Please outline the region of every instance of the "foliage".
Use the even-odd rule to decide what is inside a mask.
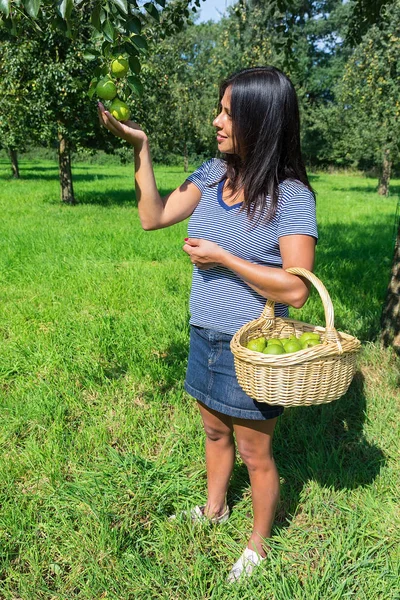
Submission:
[[[354,157],[360,165],[366,167],[376,164],[382,164],[384,153],[389,151],[392,162],[399,158],[400,118],[400,88],[398,84],[400,76],[400,1],[396,0],[384,13],[379,23],[371,26],[347,62],[344,75],[339,87],[338,115],[343,128],[343,133],[339,140],[348,155]]]
[[[208,156],[216,153],[215,130],[212,126],[213,117],[216,113],[218,98],[218,85],[221,75],[218,63],[218,42],[223,27],[219,24],[209,23],[196,26],[192,24],[173,39],[156,40],[150,47],[149,55],[143,66],[144,97],[146,102],[139,100],[134,101],[135,118],[143,127],[149,135],[151,142],[152,156],[158,161],[163,162],[165,156],[169,154],[184,156]]]
[[[111,55],[126,54],[130,57],[130,65],[132,72],[130,83],[134,91],[140,94],[140,83],[136,76],[140,71],[142,54],[148,49],[148,42],[153,36],[155,31],[159,31],[165,36],[176,34],[190,17],[189,7],[195,13],[200,5],[200,0],[173,0],[168,3],[164,0],[149,0],[143,4],[135,0],[0,0],[0,21],[13,35],[18,36],[30,30],[42,31],[38,19],[49,12],[52,16],[52,26],[63,36],[76,41],[79,36],[75,23],[83,20],[85,25],[90,26],[93,47],[85,52],[89,60],[98,57],[102,59],[103,67]]]
[[[363,36],[367,33],[369,28],[374,25],[379,23],[385,8],[389,8],[393,1],[394,0],[350,0],[350,6],[351,10],[349,16],[347,39],[347,43],[354,47],[360,42]]]
[[[27,123],[27,115],[31,109],[31,99],[29,85],[31,77],[30,71],[32,44],[28,42],[17,50],[15,44],[0,40],[0,79],[2,92],[0,96],[0,147],[20,151],[25,149],[31,138],[31,133]]]
[[[76,34],[75,39],[59,35],[58,26],[53,24],[56,15],[54,11],[41,11],[36,22],[41,31],[32,30],[25,36],[12,41],[1,41],[4,70],[1,77],[5,84],[10,83],[10,89],[20,88],[24,90],[23,101],[15,105],[19,109],[16,119],[12,110],[4,112],[4,121],[11,130],[21,133],[20,138],[28,133],[34,140],[53,145],[57,143],[57,139],[60,134],[67,138],[71,148],[88,147],[112,150],[114,143],[109,136],[105,136],[99,125],[95,108],[89,101],[87,95],[87,82],[91,76],[91,68],[83,58],[90,34],[87,24],[77,15],[71,18]],[[8,100],[11,110],[12,96]]]

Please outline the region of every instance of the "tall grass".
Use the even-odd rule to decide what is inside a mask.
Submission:
[[[315,272],[323,280],[333,300],[337,328],[357,335],[364,342],[359,371],[346,397],[326,406],[288,409],[278,423],[274,450],[281,478],[281,497],[268,558],[252,579],[233,588],[224,582],[228,571],[241,552],[251,531],[249,477],[238,459],[230,488],[231,519],[220,527],[169,522],[168,515],[205,500],[204,435],[194,402],[183,390],[188,342],[188,298],[191,276],[190,263],[181,248],[186,232],[185,222],[161,231],[143,232],[139,225],[133,190],[133,167],[80,164],[73,170],[78,207],[60,205],[56,165],[48,161],[21,163],[21,181],[10,180],[6,161],[0,163],[1,190],[0,195],[0,445],[0,598],[9,600],[92,599],[215,599],[338,600],[343,598],[399,600],[399,420],[398,366],[392,353],[381,349],[376,341],[381,307],[389,277],[394,213],[400,182],[392,182],[393,195],[386,199],[376,196],[374,181],[362,177],[315,174],[312,182],[316,190],[320,233]],[[158,168],[155,173],[162,195],[179,185],[186,176],[179,168]],[[291,312],[303,321],[325,324],[321,301],[315,291],[303,310]]]

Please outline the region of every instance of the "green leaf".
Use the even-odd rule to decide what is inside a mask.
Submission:
[[[23,0],[23,4],[27,13],[31,16],[31,17],[36,18],[39,12],[40,8],[41,0]]]
[[[103,77],[107,76],[109,72],[109,68],[108,65],[104,65],[102,66],[96,67],[94,71],[94,76],[97,78]]]
[[[126,30],[131,33],[138,34],[142,33],[141,32],[142,26],[140,21],[139,18],[138,18],[134,16],[130,16],[126,23]]]
[[[157,9],[153,4],[149,2],[148,2],[143,5],[146,11],[158,22],[160,21],[160,18],[159,13]]]
[[[110,56],[111,52],[111,46],[110,42],[106,41],[104,41],[101,48],[101,52],[104,57],[107,58]]]
[[[0,12],[1,12],[6,15],[7,18],[9,16],[10,8],[10,0],[0,0]]]
[[[57,2],[58,10],[63,19],[68,20],[69,20],[73,7],[73,0],[58,0]]]
[[[130,42],[127,42],[123,44],[124,51],[131,57],[134,57],[138,55],[139,54],[139,50]]]
[[[115,31],[110,21],[108,19],[103,25],[103,33],[106,39],[107,40],[112,43],[114,40]]]
[[[112,0],[114,3],[119,9],[123,14],[127,14],[128,12],[127,0]]]
[[[132,71],[136,74],[139,74],[141,69],[141,65],[139,59],[135,56],[130,56],[128,60],[131,71]]]
[[[100,5],[96,5],[92,12],[91,17],[91,23],[94,28],[98,31],[101,31],[101,24],[100,17],[101,7]]]
[[[65,33],[67,31],[67,27],[66,22],[62,19],[60,15],[57,14],[55,18],[51,19],[50,22],[51,26],[54,31],[60,30]]]
[[[163,8],[165,8],[165,0],[156,0],[157,4],[158,4]]]
[[[88,92],[87,93],[90,99],[92,98],[95,92],[97,86],[98,80],[99,79],[95,78],[91,80]]]
[[[143,92],[143,85],[140,81],[136,76],[130,76],[127,78],[127,82],[131,90],[135,93],[140,97],[142,96]]]
[[[144,37],[139,35],[134,35],[131,40],[132,42],[138,49],[142,50],[146,50],[149,48],[148,47],[147,43]]]
[[[85,60],[92,60],[96,59],[99,55],[100,54],[97,50],[93,49],[86,49],[83,53],[83,58],[84,56]]]

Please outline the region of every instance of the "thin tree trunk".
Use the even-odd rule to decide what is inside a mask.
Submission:
[[[76,203],[74,195],[73,186],[71,166],[70,148],[67,140],[60,131],[58,134],[59,146],[58,150],[59,164],[59,175],[61,190],[61,201],[65,203],[72,204]]]
[[[184,172],[187,172],[188,170],[188,146],[186,141],[185,140],[184,147]]]
[[[392,164],[390,150],[389,148],[386,148],[383,153],[382,172],[379,181],[378,190],[378,194],[384,196],[388,196],[389,192],[390,177],[391,173]]]
[[[18,159],[17,151],[13,148],[9,148],[9,157],[10,155],[12,173],[14,178],[19,179],[20,177]]]
[[[386,347],[393,346],[396,352],[400,355],[400,221],[398,225],[397,237],[392,265],[391,278],[387,290],[386,297],[382,313],[381,324],[382,329],[381,334],[382,343]]]

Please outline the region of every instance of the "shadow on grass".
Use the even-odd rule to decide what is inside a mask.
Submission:
[[[372,194],[376,194],[376,201],[378,204],[382,196],[377,195],[378,183],[377,180],[375,184],[369,184],[364,186],[347,184],[344,186],[333,186],[331,191],[356,192]],[[400,186],[398,185],[390,184],[390,196],[395,196],[400,194]]]
[[[286,527],[297,511],[303,494],[311,481],[317,482],[320,486],[336,490],[345,489],[353,489],[371,484],[378,475],[385,462],[384,454],[380,448],[368,442],[364,437],[363,430],[366,414],[366,401],[364,391],[364,380],[361,373],[357,373],[346,395],[332,403],[316,406],[288,408],[278,422],[274,442],[274,455],[280,476],[284,481],[281,487],[281,497],[275,521],[275,527]],[[249,481],[246,467],[240,464],[235,467],[230,488],[230,503],[233,507],[248,489]]]
[[[373,223],[365,224],[337,225],[333,224],[320,226],[320,241],[317,248],[316,267],[316,274],[324,283],[331,297],[334,306],[340,307],[335,314],[335,327],[340,330],[349,326],[348,322],[357,322],[358,335],[362,341],[375,340],[380,332],[380,318],[387,287],[389,282],[394,241],[391,237],[393,223],[390,215],[376,216]]]
[[[77,205],[87,205],[107,207],[128,205],[137,206],[136,195],[135,197],[134,185],[131,189],[127,188],[117,190],[113,189],[89,192],[79,192],[77,195]]]

